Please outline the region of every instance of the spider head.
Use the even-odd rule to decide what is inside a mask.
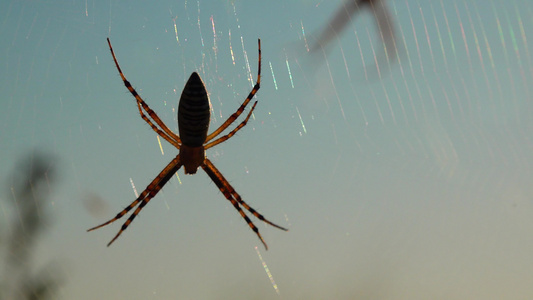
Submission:
[[[195,174],[200,166],[204,163],[205,157],[205,150],[203,146],[196,147],[192,147],[182,144],[180,151],[180,160],[183,165],[185,174]]]

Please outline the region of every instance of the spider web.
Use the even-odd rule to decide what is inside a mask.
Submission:
[[[125,298],[263,299],[277,298],[349,299],[362,298],[428,299],[442,294],[451,299],[512,299],[531,293],[531,248],[532,112],[533,57],[531,53],[533,6],[527,1],[393,0],[373,1],[387,10],[390,18],[386,23],[369,7],[352,12],[344,1],[159,1],[154,4],[86,1],[30,3],[4,0],[0,5],[1,92],[0,127],[1,232],[0,297],[29,291],[38,296],[38,286],[64,299]],[[104,246],[120,227],[115,223],[90,234],[84,230],[102,222],[130,203],[178,152],[143,123],[134,101],[119,79],[105,39],[109,37],[125,75],[148,104],[173,131],[177,132],[177,105],[183,86],[193,70],[199,72],[210,94],[212,109],[211,132],[236,110],[251,89],[257,76],[257,37],[262,41],[262,79],[252,120],[236,136],[206,153],[245,201],[274,222],[291,229],[286,233],[257,224],[270,249],[263,252],[252,231],[204,173],[188,176],[178,173],[110,249]],[[14,265],[13,231],[24,226],[22,191],[26,170],[42,170],[29,196],[37,209],[36,224],[48,224],[35,235],[30,230],[20,235],[31,247],[25,248],[31,258]],[[333,38],[327,42],[318,38],[335,14],[345,6],[349,18],[344,27],[331,26]],[[26,289],[16,284],[22,278],[33,279]],[[393,32],[396,51],[392,51],[388,33]],[[320,50],[310,54],[313,44]]]

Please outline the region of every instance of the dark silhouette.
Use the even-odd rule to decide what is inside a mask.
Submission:
[[[315,64],[314,68],[316,69],[316,65],[324,60],[319,57],[325,55],[329,52],[328,47],[334,39],[344,31],[358,12],[364,9],[372,13],[376,22],[380,36],[379,39],[384,43],[386,59],[389,63],[396,60],[398,51],[395,39],[394,26],[392,17],[387,8],[385,0],[346,0],[317,34],[313,34],[308,38],[309,46],[308,50],[311,58],[311,63]],[[381,60],[384,58],[378,57],[377,60]],[[380,53],[375,55],[381,56]]]
[[[362,9],[367,8],[371,10],[375,17],[378,28],[383,37],[384,41],[388,44],[391,43],[394,38],[394,33],[392,23],[392,18],[385,5],[384,0],[346,0],[342,6],[337,11],[324,28],[310,49],[311,53],[330,43],[332,38],[336,35],[342,32],[351,21],[353,16]]]
[[[39,153],[32,153],[18,163],[12,173],[10,182],[8,186],[9,199],[14,208],[11,228],[8,239],[2,242],[7,243],[4,268],[0,290],[0,299],[51,299],[55,294],[59,281],[51,263],[36,273],[32,268],[32,254],[36,248],[37,240],[48,224],[48,219],[45,210],[51,189],[56,177],[55,160],[52,156]]]

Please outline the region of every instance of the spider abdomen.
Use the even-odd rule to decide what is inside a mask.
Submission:
[[[186,84],[181,95],[178,110],[178,122],[180,138],[183,144],[192,147],[197,147],[202,146],[206,139],[210,118],[210,108],[208,95],[204,84],[199,75],[195,72],[193,72]]]

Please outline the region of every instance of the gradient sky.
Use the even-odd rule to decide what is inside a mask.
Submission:
[[[38,247],[31,268],[36,270],[52,260],[64,280],[58,295],[67,299],[533,299],[533,277],[533,125],[533,3],[525,0],[432,0],[426,1],[388,0],[400,55],[388,62],[371,11],[360,11],[350,24],[318,57],[307,57],[304,43],[323,28],[343,1],[84,1],[2,1],[0,5],[0,175],[2,200],[10,200],[12,187],[9,178],[18,160],[35,150],[57,157],[58,182],[51,187],[51,202],[41,207],[52,220]],[[90,233],[85,230],[109,219],[134,199],[178,152],[153,132],[140,118],[135,102],[119,78],[105,38],[109,37],[124,73],[143,98],[170,128],[177,132],[176,112],[180,93],[191,72],[198,72],[206,84],[212,104],[211,131],[233,113],[251,90],[257,75],[257,37],[262,40],[262,84],[256,98],[259,102],[247,126],[231,139],[206,153],[245,201],[272,221],[291,230],[285,233],[253,219],[269,246],[268,252],[204,172],[172,179],[110,248],[105,247],[121,226],[122,220]],[[5,237],[18,215],[15,207],[1,200],[0,222]]]

